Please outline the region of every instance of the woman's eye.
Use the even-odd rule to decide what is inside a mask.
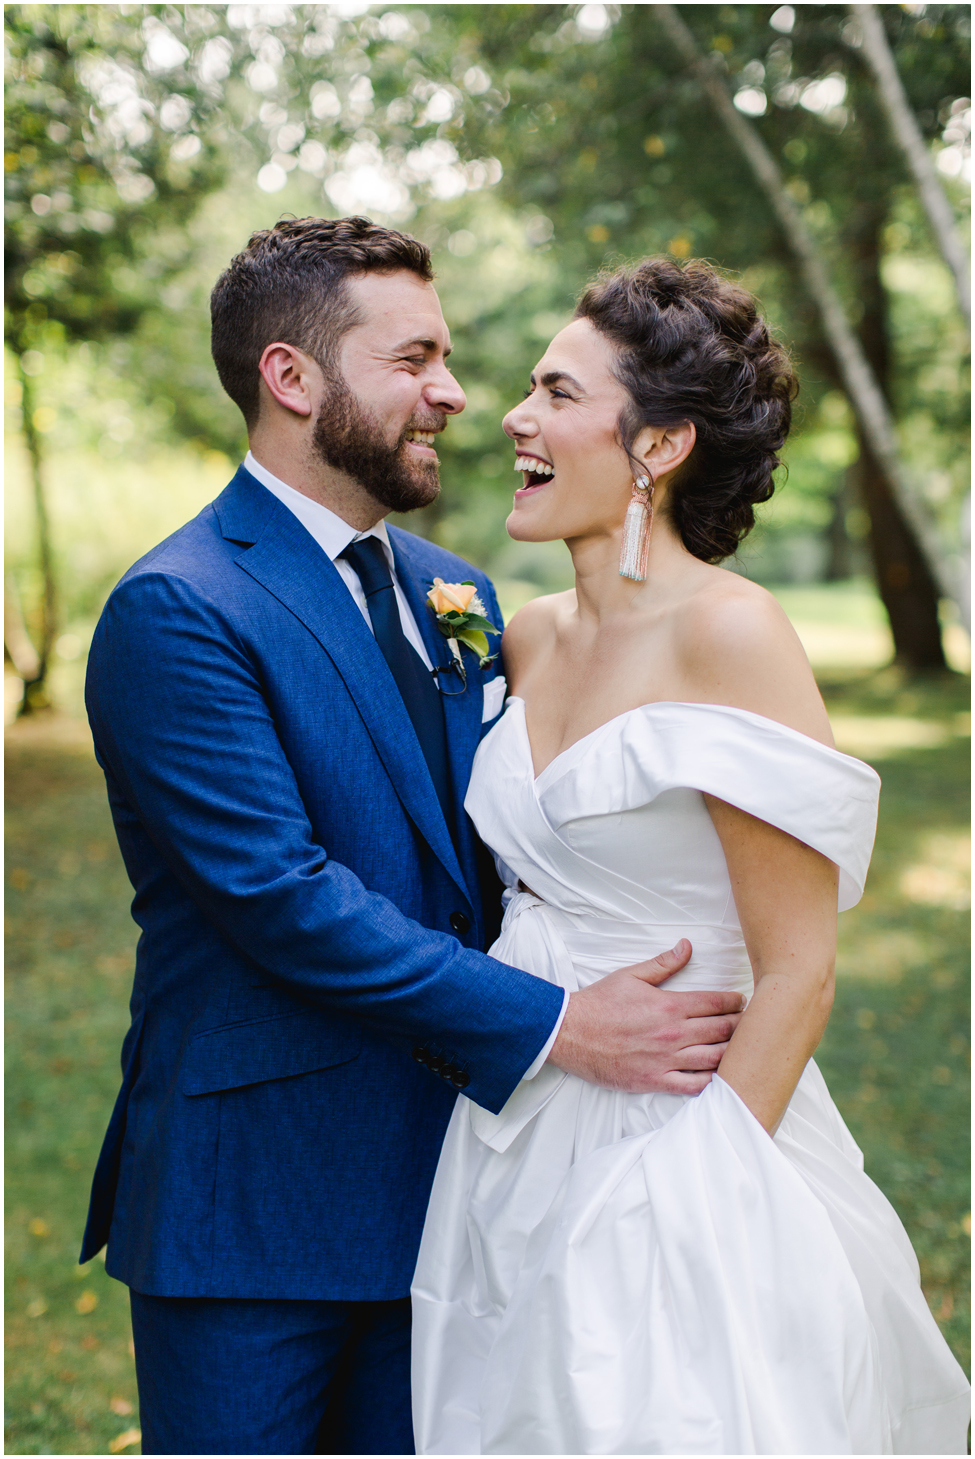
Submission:
[[[551,394],[552,398],[557,399],[572,399],[567,393],[557,389],[552,389]]]
[[[533,387],[526,387],[523,393],[523,398],[529,398],[533,393]]]

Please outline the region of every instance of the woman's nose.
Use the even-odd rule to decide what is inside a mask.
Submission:
[[[518,405],[507,413],[502,422],[502,428],[507,436],[511,438],[532,436],[537,433],[537,426],[523,406]]]

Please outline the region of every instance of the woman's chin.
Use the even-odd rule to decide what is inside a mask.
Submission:
[[[557,530],[551,528],[542,515],[529,512],[516,506],[509,515],[505,524],[507,533],[513,541],[538,542],[558,540],[562,534]]]

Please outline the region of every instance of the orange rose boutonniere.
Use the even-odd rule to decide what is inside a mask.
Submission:
[[[478,596],[474,582],[446,583],[439,576],[433,580],[426,603],[434,613],[440,630],[446,638],[457,667],[466,684],[466,670],[460,651],[460,644],[464,644],[477,654],[480,668],[486,668],[496,655],[489,655],[487,634],[497,635],[501,632],[484,615],[484,608]]]

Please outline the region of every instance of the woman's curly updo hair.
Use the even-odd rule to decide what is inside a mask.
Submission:
[[[768,501],[774,490],[773,474],[791,424],[791,404],[799,388],[786,349],[773,339],[753,297],[706,262],[694,259],[682,264],[660,256],[600,276],[583,294],[574,317],[588,319],[618,350],[617,374],[630,399],[620,421],[621,440],[628,453],[643,426],[672,426],[690,420],[696,428],[696,445],[673,479],[668,512],[688,552],[710,564],[732,555],[754,524],[754,504]]]

